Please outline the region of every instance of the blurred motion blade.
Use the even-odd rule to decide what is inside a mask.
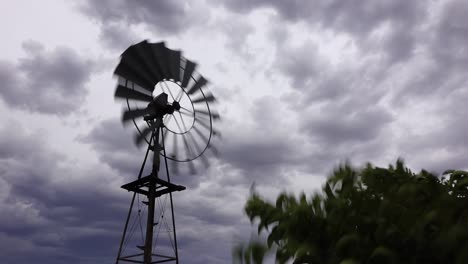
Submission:
[[[208,149],[212,151],[215,156],[219,156],[219,152],[218,150],[214,145],[210,144],[208,147]]]
[[[194,93],[202,87],[206,85],[208,81],[202,76],[199,77],[199,78],[187,92],[189,95]]]
[[[132,119],[146,115],[152,114],[154,111],[150,110],[153,108],[146,108],[144,109],[136,109],[128,110],[124,112],[122,117],[122,121],[128,121]]]
[[[163,42],[158,42],[160,43],[156,43],[150,44],[150,46],[151,52],[156,63],[158,65],[157,68],[162,78],[170,78],[170,73],[168,67],[168,60],[166,54],[166,50],[165,43]]]
[[[168,49],[167,48],[167,53],[169,68],[171,79],[172,79],[177,82],[180,81],[180,64],[181,52],[179,51]]]
[[[173,173],[177,175],[179,173],[178,166],[179,165],[178,162],[174,161],[178,159],[178,151],[177,136],[176,134],[172,134],[174,138],[173,141],[173,150],[171,156],[172,159],[175,159],[171,162],[171,166]]]
[[[197,174],[197,172],[193,161],[188,161],[189,171],[190,174],[193,175]]]
[[[205,168],[207,168],[209,167],[209,163],[207,157],[204,155],[203,154],[205,145],[204,144],[202,149],[199,144],[195,138],[193,134],[189,133],[188,133],[190,137],[191,138],[195,149],[197,153],[195,154],[197,155],[201,155],[200,157],[202,161],[203,165],[204,163]],[[202,143],[207,144],[207,142],[205,141]]]
[[[208,95],[197,99],[193,99],[192,102],[194,104],[204,102],[211,102],[215,101],[215,97],[211,94]]]
[[[204,144],[208,144],[209,143],[209,139],[208,136],[203,134],[198,128],[194,126],[193,128],[194,130],[201,139],[202,139]]]
[[[148,102],[150,102],[153,100],[152,96],[147,95],[121,85],[118,85],[116,89],[115,94],[114,96],[117,98],[130,99]]]
[[[144,46],[148,45],[146,41],[143,41],[135,45],[133,45],[124,52],[121,59],[121,63],[128,65],[134,73],[138,74],[139,78],[143,79],[152,87],[151,91],[154,91],[154,86],[158,81],[151,72],[151,66],[148,62],[148,55],[145,55],[143,50]]]
[[[146,90],[152,92],[154,89],[154,85],[150,82],[146,81],[142,76],[128,65],[123,61],[121,61],[116,68],[114,72],[114,74],[115,74],[127,80],[129,80],[137,84]]]
[[[197,119],[197,123],[195,124],[198,124],[210,131],[212,130],[212,126],[210,124],[209,120],[205,120],[207,119],[203,120]],[[195,130],[195,125],[194,128]]]
[[[184,71],[183,79],[181,84],[182,88],[186,88],[189,82],[196,67],[196,63],[195,63],[191,61],[187,60],[186,63]]]
[[[196,110],[195,111],[195,115],[199,114],[202,115],[206,116],[208,119],[210,116],[214,119],[218,119],[220,118],[219,114],[216,113],[212,111]]]
[[[216,137],[220,138],[223,136],[221,134],[218,130],[214,129],[212,131],[212,135]]]
[[[147,127],[142,131],[141,130],[141,135],[139,132],[136,136],[135,143],[139,146],[152,131],[160,125],[160,122],[158,121],[154,121],[152,125]]]
[[[155,84],[162,80],[161,74],[160,73],[158,69],[159,66],[157,64],[153,56],[150,45],[146,40],[134,46],[135,53],[135,57],[136,55],[139,59],[139,61],[143,64],[148,76],[149,76],[150,80]]]

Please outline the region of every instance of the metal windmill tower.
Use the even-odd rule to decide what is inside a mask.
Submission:
[[[122,186],[125,190],[133,193],[118,252],[116,262],[148,263],[179,262],[172,192],[186,190],[184,186],[172,183],[170,173],[179,174],[178,164],[188,164],[189,173],[195,174],[194,160],[200,158],[205,167],[209,165],[205,153],[209,149],[216,153],[216,149],[212,145],[212,138],[218,134],[213,128],[213,122],[220,117],[209,106],[216,99],[206,88],[207,80],[195,71],[196,67],[195,63],[182,57],[181,52],[166,48],[164,43],[150,43],[143,41],[129,47],[121,56],[121,60],[114,72],[118,79],[115,97],[124,100],[126,109],[122,116],[122,123],[132,122],[137,130],[135,140],[137,145],[147,144],[147,149],[137,179]],[[153,152],[152,166],[145,177],[145,167],[150,151]],[[169,198],[170,210],[169,215],[164,212]],[[166,240],[162,239],[166,233]]]

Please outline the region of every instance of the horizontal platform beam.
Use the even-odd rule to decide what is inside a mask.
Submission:
[[[132,182],[122,185],[121,188],[148,196],[149,192],[141,188],[148,187],[151,180],[155,181],[157,185],[156,190],[157,190],[155,194],[157,198],[158,197],[163,195],[169,193],[176,191],[181,191],[186,189],[186,187],[181,185],[176,185],[162,179],[155,177],[151,174],[141,178]]]

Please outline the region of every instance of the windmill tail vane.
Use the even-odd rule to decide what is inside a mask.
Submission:
[[[221,117],[212,109],[216,99],[207,87],[209,82],[196,71],[197,64],[183,57],[181,51],[173,50],[166,47],[164,42],[150,43],[146,40],[126,48],[114,72],[118,79],[114,95],[116,99],[123,101],[125,106],[122,116],[122,123],[132,123],[136,129],[134,141],[139,146],[146,144],[146,153],[136,179],[120,187],[133,193],[115,263],[127,262],[148,264],[152,263],[171,262],[179,263],[179,259],[173,198],[173,193],[185,190],[185,186],[172,183],[170,175],[197,174],[195,163],[199,159],[204,167],[209,166],[208,151],[214,154],[218,152],[212,140],[220,134],[212,126]],[[149,175],[144,175],[146,163],[152,163]],[[153,153],[152,160],[148,161],[151,152]],[[160,171],[162,162],[164,170]]]

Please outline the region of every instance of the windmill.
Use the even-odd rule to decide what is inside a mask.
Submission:
[[[214,137],[218,135],[212,124],[220,117],[210,106],[216,99],[207,89],[207,80],[196,71],[196,64],[182,56],[181,52],[167,48],[163,42],[153,43],[143,41],[126,49],[121,56],[120,61],[114,72],[118,80],[114,98],[123,100],[126,108],[122,116],[122,123],[133,123],[136,129],[135,142],[139,146],[146,145],[147,149],[137,179],[122,186],[125,190],[133,193],[117,255],[116,263],[122,262],[143,263],[179,262],[172,192],[185,190],[185,186],[172,184],[170,174],[180,174],[180,164],[187,164],[186,173],[196,174],[194,160],[199,159],[206,168],[209,164],[206,154],[207,150],[217,153],[212,143]],[[150,152],[153,153],[152,166],[145,177],[145,166]],[[166,214],[167,197],[169,196],[170,214]],[[161,238],[160,233],[166,233],[166,242]]]

